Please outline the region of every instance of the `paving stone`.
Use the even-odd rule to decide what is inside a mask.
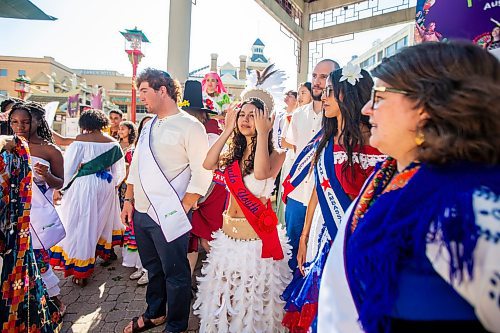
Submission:
[[[139,301],[133,301],[127,304],[126,309],[129,310],[140,310],[144,312],[146,310],[147,306],[146,302],[143,300]]]
[[[109,295],[119,295],[125,292],[128,288],[127,286],[114,286],[110,288],[108,292]]]
[[[101,327],[100,332],[107,333],[114,332],[117,325],[116,323],[103,323],[105,324]],[[122,328],[120,332],[124,331],[123,330],[123,328]]]
[[[121,251],[116,251],[119,257],[118,261],[113,261],[109,267],[96,266],[93,275],[89,280],[89,284],[85,287],[76,286],[71,282],[71,278],[64,278],[62,272],[55,272],[61,278],[61,300],[69,307],[63,321],[62,333],[102,332],[109,333],[115,332],[121,333],[132,317],[141,315],[145,310],[147,306],[145,301],[146,287],[137,285],[137,281],[127,278],[135,270],[121,266]],[[199,319],[191,313],[189,321],[188,333],[198,333]],[[160,326],[147,332],[163,332],[165,325]]]
[[[117,300],[119,302],[124,302],[128,303],[132,301],[135,297],[137,295],[133,292],[127,292],[120,295],[119,296]]]
[[[115,311],[117,310],[108,312],[105,318],[105,321],[108,322],[119,322],[123,320],[126,313],[126,311]]]

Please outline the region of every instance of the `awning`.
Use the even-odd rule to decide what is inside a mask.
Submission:
[[[34,20],[56,20],[57,18],[51,16],[46,14],[29,0],[0,0],[0,17],[9,18],[25,19]]]

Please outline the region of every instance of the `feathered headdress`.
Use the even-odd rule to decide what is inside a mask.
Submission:
[[[280,103],[285,88],[283,84],[286,78],[286,73],[281,70],[274,69],[275,64],[271,64],[262,71],[256,70],[252,71],[247,78],[246,86],[245,90],[241,93],[241,99],[244,100],[250,98],[256,98],[262,101],[269,111],[272,112],[275,108],[275,104]]]

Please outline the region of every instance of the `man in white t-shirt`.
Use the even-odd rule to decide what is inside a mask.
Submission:
[[[152,121],[149,147],[140,144],[136,147],[130,167],[122,216],[122,222],[127,223],[133,219],[135,234],[141,261],[149,276],[149,281],[146,294],[147,309],[143,315],[133,319],[125,329],[125,333],[138,331],[160,325],[166,321],[165,332],[183,332],[187,330],[190,310],[191,292],[191,275],[187,255],[189,231],[168,242],[159,224],[152,219],[148,212],[152,204],[145,190],[145,183],[141,180],[152,177],[164,177],[172,184],[172,180],[189,168],[191,177],[187,177],[187,187],[185,195],[180,197],[182,207],[186,214],[193,208],[199,198],[206,194],[212,180],[212,172],[204,169],[202,165],[209,148],[208,139],[205,129],[199,121],[178,108],[177,103],[181,85],[166,72],[148,68],[137,77],[140,98],[150,113],[156,114],[157,118]],[[160,170],[155,174],[146,174],[149,165],[139,168],[139,157],[149,153],[153,155]],[[165,188],[165,198],[169,194]],[[149,148],[150,152],[144,152]]]
[[[312,76],[312,90],[313,102],[298,109],[293,113],[291,121],[286,132],[286,137],[282,138],[282,146],[287,148],[294,149],[296,158],[310,140],[319,132],[322,126],[323,110],[321,98],[322,91],[326,86],[326,81],[330,73],[339,68],[338,62],[328,59],[324,59],[315,66]],[[293,271],[297,266],[297,253],[306,213],[307,208],[314,186],[314,177],[310,175],[289,194],[285,212],[285,219],[287,232],[292,248],[292,255],[288,265]]]

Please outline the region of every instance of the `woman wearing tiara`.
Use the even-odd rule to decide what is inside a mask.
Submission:
[[[277,224],[277,217],[273,210],[269,199],[274,188],[274,181],[282,165],[285,155],[274,150],[271,138],[273,120],[268,116],[273,107],[272,96],[259,88],[246,92],[241,108],[229,107],[226,116],[226,127],[207,155],[204,164],[205,168],[213,170],[219,168],[223,171],[226,184],[230,192],[229,205],[223,216],[223,228],[214,234],[214,240],[210,243],[211,249],[202,271],[203,276],[199,278],[199,289],[194,307],[201,320],[200,332],[281,332],[285,330],[281,325],[284,303],[279,297],[292,277],[287,262],[290,251],[284,231]],[[228,151],[220,157],[224,145],[232,135]]]

